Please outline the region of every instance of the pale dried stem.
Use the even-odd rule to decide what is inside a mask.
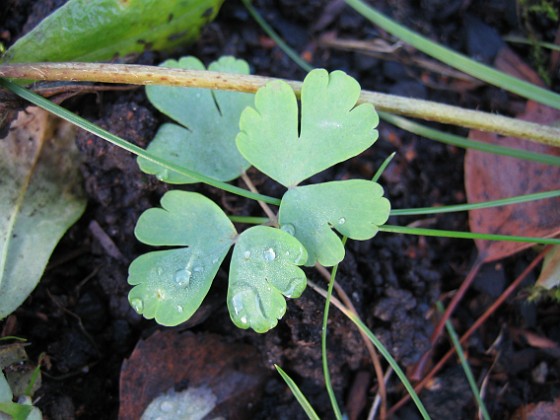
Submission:
[[[249,75],[244,75],[194,70],[186,70],[140,65],[88,63],[33,63],[0,65],[0,77],[18,79],[52,81],[76,81],[148,85],[183,86],[237,91],[253,93],[270,81],[278,79]],[[555,146],[560,146],[560,128],[538,124],[492,114],[434,102],[368,91],[362,91],[359,102],[372,103],[378,110],[416,118],[501,134],[501,135],[517,137]],[[285,80],[299,95],[301,88],[301,82]]]

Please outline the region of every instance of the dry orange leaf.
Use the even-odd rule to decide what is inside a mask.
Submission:
[[[468,149],[465,159],[465,184],[468,202],[472,203],[507,198],[513,196],[560,189],[560,167],[477,151]],[[513,205],[469,211],[469,221],[471,232],[527,236],[552,237],[560,234],[560,198],[554,198]],[[560,156],[560,149],[549,146],[511,137],[504,138],[492,133],[488,133],[472,130],[468,137],[472,139],[542,153]],[[481,258],[486,262],[503,259],[533,245],[529,243],[475,240]],[[548,107],[528,100],[524,112],[516,117],[523,120],[550,125],[560,120],[560,111]],[[534,80],[534,76],[527,76],[533,71],[516,58],[508,57],[510,59],[498,61],[497,65],[506,71]],[[515,71],[508,71],[511,67],[502,64],[515,62]]]

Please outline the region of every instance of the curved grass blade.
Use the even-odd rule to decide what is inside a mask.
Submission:
[[[178,166],[162,159],[147,152],[143,149],[105,130],[64,108],[32,92],[4,79],[0,79],[0,85],[10,90],[30,102],[44,109],[109,142],[147,160],[155,163],[171,171],[176,172],[185,176],[194,178],[201,182],[243,197],[275,205],[279,205],[281,200],[260,194],[254,193],[238,187],[212,179],[203,175]]]
[[[484,152],[507,156],[538,162],[551,165],[560,166],[560,157],[556,156],[503,146],[496,145],[470,139],[431,128],[408,119],[384,112],[378,112],[380,118],[398,127],[407,131],[421,136],[425,138],[467,149],[479,150]]]
[[[426,54],[470,75],[491,84],[524,97],[560,110],[560,95],[514,77],[505,74],[486,65],[482,64],[452,50],[442,46],[399,24],[393,20],[388,18],[360,0],[345,0],[348,5],[370,21]]]
[[[408,234],[423,236],[427,236],[444,237],[462,239],[475,239],[499,241],[524,242],[538,244],[543,244],[560,245],[560,239],[554,238],[529,237],[508,235],[488,234],[469,232],[453,231],[434,229],[418,228],[402,226],[384,225],[379,227],[379,232],[384,232]]]
[[[280,375],[284,380],[309,418],[309,419],[314,420],[320,420],[320,418],[312,407],[307,399],[303,394],[297,385],[289,376],[285,371],[275,364],[274,366]]]
[[[404,209],[394,209],[390,211],[390,216],[409,216],[414,215],[437,214],[464,211],[503,206],[557,197],[560,197],[560,190],[553,190],[555,191],[542,192],[511,197],[503,199],[475,203],[452,205],[437,207],[431,207]]]
[[[460,342],[451,322],[448,319],[445,324],[446,328],[457,354],[472,392],[484,419],[485,420],[490,420],[490,416],[483,400],[482,399],[471,369],[466,358]],[[439,312],[443,314],[444,310],[443,305],[438,301],[436,304]]]

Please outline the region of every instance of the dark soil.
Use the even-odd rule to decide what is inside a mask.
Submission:
[[[122,362],[129,357],[138,341],[163,328],[138,316],[128,304],[127,265],[147,249],[132,235],[136,221],[143,210],[157,205],[167,186],[140,172],[133,156],[83,131],[76,140],[83,157],[82,172],[89,203],[85,214],[61,241],[38,288],[4,325],[4,332],[26,338],[30,343],[26,350],[34,360],[43,352],[48,358],[37,403],[47,419],[116,419],[119,407],[119,375]],[[402,366],[410,369],[430,347],[430,335],[434,327],[433,305],[444,293],[457,289],[477,254],[471,241],[380,234],[368,242],[349,242],[337,280],[352,299],[359,313]],[[351,10],[332,1],[259,0],[254,4],[286,41],[300,52],[308,52],[314,66],[343,70],[361,82],[362,88],[507,113],[515,112],[515,103],[502,91],[481,85],[459,91],[453,81],[407,62],[421,54],[406,48],[393,55],[378,57],[321,47],[320,39],[328,31],[343,39],[364,40],[383,38],[389,46],[396,41]],[[226,273],[221,270],[207,299],[193,320],[177,329],[217,334],[232,341],[251,345],[260,357],[253,361],[270,372],[260,401],[255,401],[253,418],[306,418],[273,369],[273,363],[282,366],[300,386],[322,418],[334,417],[325,390],[321,364],[320,337],[324,300],[309,288],[300,299],[289,301],[287,314],[273,331],[263,335],[234,328],[225,308]],[[510,418],[516,409],[528,403],[555,399],[559,372],[554,356],[521,340],[513,331],[529,330],[553,340],[560,339],[557,307],[529,303],[520,295],[502,308],[469,344],[469,357],[477,379],[487,377],[486,400],[493,418]],[[317,176],[313,181],[371,177],[390,152],[397,151],[396,159],[380,179],[394,208],[418,207],[465,202],[462,150],[426,140],[382,123],[379,142],[364,154]],[[372,1],[376,7],[412,28],[459,51],[491,63],[506,34],[523,34],[536,31],[546,42],[554,39],[554,24],[541,16],[537,22],[518,17],[514,0],[474,0]],[[171,56],[194,55],[207,63],[223,55],[234,55],[248,61],[254,74],[301,80],[306,75],[263,34],[239,2],[232,0],[224,5],[217,19],[205,29],[198,43]],[[356,391],[367,396],[365,407],[353,404],[347,409],[365,419],[377,388],[371,361],[356,329],[338,310],[332,308],[329,329],[329,356],[332,382],[340,402],[355,401]],[[145,147],[164,118],[149,104],[142,88],[123,92],[106,92],[72,99],[63,105],[123,138]],[[468,294],[453,318],[459,332],[464,332],[531,259],[529,253],[483,269],[476,282],[480,286]],[[421,397],[433,418],[474,418],[477,410],[460,368],[452,361]],[[0,38],[8,46],[65,1],[7,0],[0,8]],[[261,215],[258,205],[205,186],[195,186],[229,211],[247,215]],[[422,226],[459,230],[468,230],[466,215],[458,214],[419,221]],[[281,192],[254,169],[249,174],[262,193],[278,196]],[[146,52],[136,62],[158,65],[167,55]],[[404,393],[395,378],[388,385],[390,403],[396,402]],[[545,66],[532,60],[530,48],[524,47],[516,51],[534,66]],[[400,418],[417,418],[415,408],[409,405],[398,413]],[[533,372],[544,363],[548,371],[543,380],[536,380]],[[390,219],[390,223],[404,225],[418,220],[403,217]],[[434,352],[434,361],[449,347],[444,341]],[[307,275],[318,284],[324,280],[311,269]],[[352,386],[365,374],[368,379],[362,388]]]

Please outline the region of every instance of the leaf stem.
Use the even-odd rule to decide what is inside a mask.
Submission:
[[[270,218],[264,217],[243,216],[239,216],[231,215],[227,217],[233,222],[236,223],[240,223],[257,225],[261,225],[270,224],[271,222]]]
[[[267,83],[276,79],[250,75],[230,74],[208,71],[186,70],[140,65],[85,63],[35,63],[31,64],[14,64],[0,65],[0,77],[29,80],[70,81],[78,81],[133,84],[138,85],[161,85],[194,87],[254,93]],[[368,91],[362,91],[359,103],[367,102],[375,105],[378,110],[448,124],[452,124],[469,128],[495,132],[502,135],[524,138],[555,146],[560,146],[560,128],[528,122],[492,114],[434,102]],[[301,82],[285,80],[298,95],[301,88]]]

